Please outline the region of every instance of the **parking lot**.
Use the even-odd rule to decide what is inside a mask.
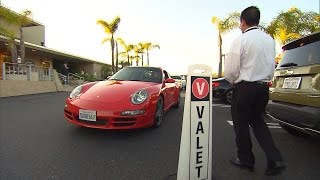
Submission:
[[[69,93],[46,93],[42,94],[5,98],[0,99],[0,179],[87,179],[128,179],[133,180],[150,179],[175,179],[178,165],[180,139],[183,116],[183,105],[177,109],[172,109],[165,115],[165,120],[160,128],[124,131],[110,131],[77,127],[67,122],[63,116],[64,99]],[[279,176],[273,177],[267,177],[263,175],[266,162],[265,157],[257,142],[253,138],[253,150],[256,156],[255,172],[250,172],[238,169],[230,164],[229,160],[235,153],[234,136],[230,113],[230,106],[214,98],[212,107],[213,111],[213,171],[214,179],[224,180],[235,179],[298,179],[315,180],[320,178],[319,164],[320,160],[320,144],[318,139],[306,137],[298,137],[290,135],[281,129],[275,122],[267,120],[271,132],[288,165],[287,170]],[[182,104],[184,102],[182,94]]]

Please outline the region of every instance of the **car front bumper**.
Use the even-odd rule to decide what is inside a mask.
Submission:
[[[92,107],[96,106],[95,102],[86,101],[85,104],[82,100],[82,103],[73,103],[67,99],[64,111],[64,115],[68,122],[80,126],[92,128],[105,129],[134,129],[151,127],[154,121],[155,109],[151,107],[147,108],[147,106],[138,108],[141,110],[145,110],[144,114],[138,115],[127,116],[125,115],[121,115],[122,110],[119,110],[119,108],[103,108],[103,107],[96,109]],[[97,114],[96,115],[96,121],[88,121],[79,119],[79,109],[95,110]],[[127,107],[121,107],[124,109]]]

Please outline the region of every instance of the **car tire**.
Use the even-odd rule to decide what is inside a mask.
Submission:
[[[180,93],[179,92],[177,103],[172,107],[176,108],[179,108],[180,104]]]
[[[304,133],[293,128],[285,124],[281,123],[279,123],[279,124],[283,130],[284,130],[290,134],[296,136],[306,136],[306,134],[304,134]]]
[[[160,95],[157,103],[156,111],[154,119],[153,127],[156,128],[160,127],[164,118],[164,103],[162,95],[161,97]]]
[[[225,94],[224,98],[226,99],[224,99],[227,104],[231,104],[233,92],[233,90],[228,90]]]

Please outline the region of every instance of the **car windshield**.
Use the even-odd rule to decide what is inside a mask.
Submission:
[[[319,52],[320,46],[320,41],[318,41],[313,43],[312,43],[296,48],[288,50],[285,51],[283,57],[278,66],[278,68],[280,68],[292,66],[302,66],[316,64],[320,64],[320,50]]]
[[[127,81],[139,81],[150,82],[161,83],[162,81],[162,73],[161,69],[152,67],[127,67],[119,71],[110,78],[110,80]]]

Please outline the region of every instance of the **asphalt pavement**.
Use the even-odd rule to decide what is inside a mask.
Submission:
[[[178,165],[180,138],[183,116],[183,105],[178,109],[169,110],[161,127],[157,129],[148,129],[120,131],[111,131],[76,127],[65,120],[63,114],[64,100],[69,93],[47,93],[41,94],[4,98],[0,98],[0,180],[13,179],[65,179],[70,180],[75,179],[79,180],[83,179],[134,180],[149,180],[175,179]],[[318,140],[314,138],[293,136],[285,132],[273,121],[267,120],[271,132],[288,165],[287,170],[281,175],[274,177],[267,177],[263,175],[266,163],[264,154],[253,137],[253,148],[256,158],[255,172],[251,172],[233,167],[228,161],[235,153],[234,136],[230,112],[230,106],[214,98],[213,105],[213,171],[214,179],[229,180],[237,179],[242,180],[279,179],[304,179],[308,180],[319,179],[320,175],[319,166],[320,158],[319,154],[320,144]]]

